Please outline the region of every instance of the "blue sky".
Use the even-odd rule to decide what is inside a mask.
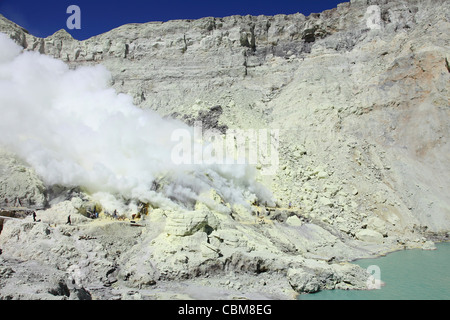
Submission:
[[[235,15],[261,15],[290,14],[300,12],[307,15],[313,12],[319,12],[336,7],[338,3],[345,2],[345,0],[237,0],[218,1],[212,0],[169,0],[163,1],[147,0],[108,1],[98,0],[0,0],[0,13],[9,19],[22,26],[35,36],[44,37],[52,34],[60,29],[66,29],[74,38],[82,40],[98,34],[103,33],[126,23],[142,23],[152,21],[165,21],[175,19],[195,19],[209,16],[220,17]],[[78,5],[81,10],[81,29],[75,29],[71,30],[67,28],[66,22],[70,15],[65,12],[70,5]]]

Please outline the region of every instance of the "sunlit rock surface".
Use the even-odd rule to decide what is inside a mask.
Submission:
[[[210,201],[220,203],[224,201],[212,190],[209,201],[198,201],[190,210],[176,211],[169,208],[152,208],[141,219],[119,221],[102,214],[95,221],[85,217],[80,202],[88,204],[92,196],[81,191],[58,198],[41,182],[32,169],[4,150],[0,159],[0,204],[19,198],[41,210],[55,197],[62,201],[36,213],[40,223],[34,223],[32,217],[4,222],[0,240],[0,297],[7,299],[98,299],[231,298],[238,297],[291,299],[296,293],[338,288],[363,289],[368,275],[345,261],[405,248],[434,248],[428,239],[446,238],[450,227],[450,150],[448,142],[450,127],[449,7],[446,1],[377,1],[344,2],[336,8],[312,15],[238,16],[125,25],[84,41],[77,41],[62,30],[43,40],[34,36],[0,16],[0,31],[6,33],[26,50],[32,50],[63,60],[72,68],[103,63],[112,74],[112,85],[117,91],[129,94],[140,108],[153,110],[163,116],[174,117],[191,124],[194,119],[204,119],[220,129],[280,129],[279,165],[275,175],[259,175],[258,180],[273,192],[278,206],[268,208],[247,198],[250,209],[229,203],[230,212],[215,211]],[[73,224],[65,224],[69,214]],[[70,201],[75,196],[82,200]]]

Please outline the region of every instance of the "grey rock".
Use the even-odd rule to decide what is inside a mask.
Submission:
[[[280,129],[280,167],[274,176],[257,176],[259,180],[272,190],[279,206],[268,216],[257,216],[228,204],[229,214],[217,211],[199,202],[193,203],[190,211],[180,212],[165,208],[154,209],[139,228],[104,216],[96,222],[82,215],[92,209],[91,198],[79,190],[44,185],[29,166],[5,151],[0,157],[0,200],[20,198],[32,207],[51,206],[36,213],[43,220],[37,225],[29,219],[5,221],[0,236],[3,261],[0,270],[0,296],[5,299],[146,298],[203,296],[176,285],[205,277],[211,286],[228,277],[233,288],[218,285],[217,297],[238,297],[241,290],[251,291],[250,283],[266,283],[263,290],[275,297],[288,297],[295,292],[312,292],[331,288],[364,289],[367,275],[359,268],[334,262],[374,256],[410,245],[433,248],[430,242],[417,242],[417,238],[431,234],[447,234],[450,227],[449,164],[449,72],[448,61],[449,7],[444,0],[422,1],[353,0],[328,11],[311,15],[237,16],[125,25],[84,41],[78,41],[62,30],[42,40],[1,16],[0,28],[26,50],[39,52],[65,61],[72,68],[102,64],[111,72],[111,85],[118,92],[129,94],[138,107],[155,111],[162,116],[175,117],[190,124],[197,120],[222,133],[231,128]],[[31,275],[43,281],[25,282],[19,279]],[[222,202],[224,198],[211,191],[212,201]],[[74,220],[72,226],[64,225],[69,212]],[[290,201],[293,205],[292,211],[285,208]],[[259,206],[251,209],[256,212],[265,209]],[[71,293],[68,297],[64,282]]]

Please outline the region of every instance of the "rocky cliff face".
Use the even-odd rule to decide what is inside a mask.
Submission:
[[[143,243],[152,243],[147,264],[152,265],[151,271],[138,270],[118,254],[115,264],[123,263],[122,279],[137,284],[162,279],[176,279],[226,270],[236,270],[246,265],[251,273],[283,270],[293,288],[314,287],[318,289],[338,286],[347,283],[333,265],[312,265],[315,258],[344,260],[407,246],[421,246],[429,233],[445,235],[450,229],[450,148],[448,142],[450,130],[449,8],[445,1],[395,1],[373,0],[342,3],[333,9],[312,15],[237,16],[126,25],[83,41],[76,41],[62,30],[45,39],[35,37],[11,22],[0,16],[0,32],[6,33],[26,50],[33,50],[63,60],[72,68],[102,63],[112,74],[112,85],[117,91],[131,95],[137,107],[152,109],[162,115],[188,119],[201,118],[213,108],[218,128],[280,129],[280,165],[275,175],[259,177],[273,191],[281,208],[292,204],[292,210],[282,211],[269,224],[245,225],[254,218],[241,211],[240,219],[232,219],[199,209],[190,216],[173,214],[165,221],[163,212],[156,220],[163,223],[171,236],[141,235]],[[35,178],[22,180],[33,187],[33,192],[11,191],[13,170],[3,170],[1,197],[18,195],[43,204],[43,187]],[[334,280],[315,285],[303,273],[320,269]],[[283,252],[290,254],[283,267],[275,257]],[[3,247],[9,243],[3,234],[0,243]],[[139,256],[144,248],[135,247],[135,256]],[[204,232],[206,224],[215,231]],[[88,284],[87,277],[79,283]]]

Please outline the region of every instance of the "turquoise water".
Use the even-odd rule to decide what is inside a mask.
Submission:
[[[302,294],[297,298],[301,300],[450,300],[450,242],[436,244],[437,250],[429,251],[418,249],[400,251],[389,254],[383,257],[372,259],[364,259],[353,262],[364,268],[374,265],[379,267],[381,281],[385,283],[379,290],[327,290],[312,294]]]

